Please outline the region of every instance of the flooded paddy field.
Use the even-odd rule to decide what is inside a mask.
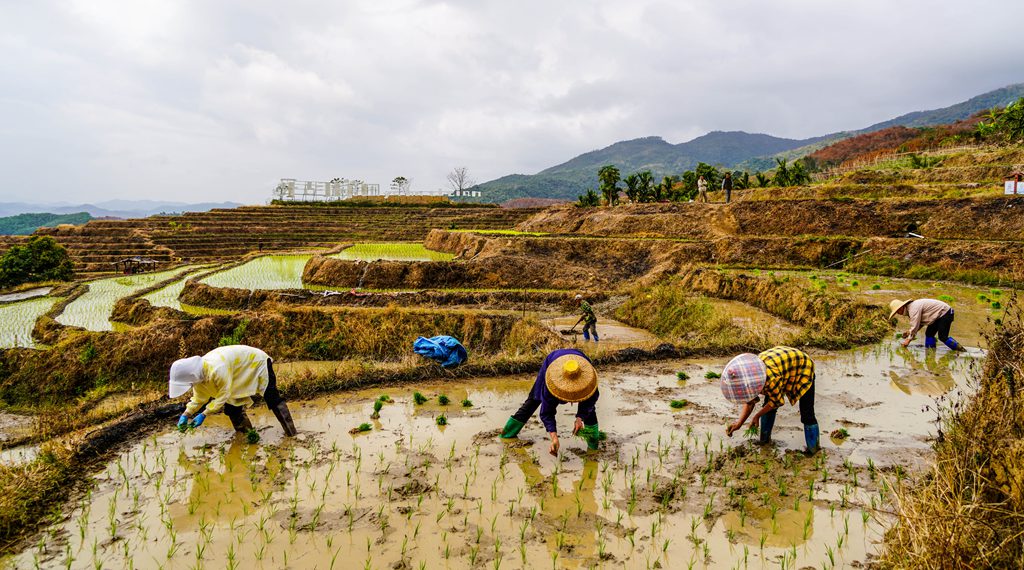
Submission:
[[[31,335],[36,319],[50,310],[58,299],[50,297],[39,297],[0,305],[0,344],[0,348],[23,347],[35,347],[36,344]]]
[[[115,303],[120,299],[170,278],[188,268],[179,268],[160,272],[108,278],[89,282],[89,290],[66,306],[56,320],[63,325],[80,327],[93,331],[108,331],[114,328],[109,318]]]
[[[420,243],[365,243],[351,246],[332,256],[340,259],[373,261],[380,260],[403,261],[449,261],[455,258],[453,254],[429,250]]]
[[[94,478],[93,488],[44,533],[37,544],[7,561],[11,567],[258,568],[757,568],[850,567],[864,564],[879,545],[893,488],[910,468],[927,464],[934,430],[933,395],[967,390],[977,353],[926,352],[889,341],[877,346],[832,353],[813,353],[817,366],[817,415],[821,426],[823,451],[810,459],[801,454],[803,436],[795,406],[780,410],[772,448],[756,448],[737,434],[725,438],[724,426],[738,413],[706,373],[721,371],[727,357],[600,367],[599,424],[609,436],[598,452],[587,452],[583,441],[570,436],[574,406],[561,406],[558,418],[563,447],[557,458],[548,454],[548,436],[534,418],[516,440],[499,440],[500,429],[533,384],[530,375],[363,390],[291,405],[301,436],[284,440],[273,416],[259,407],[249,412],[263,440],[255,445],[232,433],[226,418],[215,414],[197,431],[181,434],[171,427],[126,449]],[[372,403],[385,393],[390,397],[374,420]],[[824,435],[842,427],[849,435],[835,442]],[[417,391],[428,399],[420,406],[413,402]],[[672,399],[687,402],[678,410],[669,405]],[[299,372],[282,367],[282,379]]]

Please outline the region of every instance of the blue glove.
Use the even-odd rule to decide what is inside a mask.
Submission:
[[[186,414],[182,414],[179,419],[177,427],[180,431],[184,431],[187,427],[189,418]]]
[[[204,413],[198,413],[193,419],[191,423],[192,427],[197,428],[201,426],[206,417]]]

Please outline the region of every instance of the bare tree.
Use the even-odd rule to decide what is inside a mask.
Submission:
[[[467,167],[456,167],[447,176],[447,180],[449,185],[455,194],[461,195],[466,190],[477,183],[469,176]]]
[[[391,188],[393,192],[399,195],[408,195],[411,187],[412,181],[403,176],[398,176],[391,182]]]

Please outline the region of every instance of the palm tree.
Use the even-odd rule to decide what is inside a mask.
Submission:
[[[654,191],[653,176],[650,170],[638,173],[638,195],[639,201],[644,202],[653,201],[654,195]]]
[[[640,188],[640,177],[636,172],[625,177],[623,181],[626,185],[625,193],[631,202],[635,203],[639,202],[642,195]]]
[[[783,187],[790,186],[790,171],[785,158],[776,158],[777,166],[773,179],[773,185]]]
[[[616,166],[608,165],[600,168],[598,172],[598,177],[600,181],[600,190],[608,206],[615,205],[618,201],[618,195],[619,191],[618,184],[620,180],[620,172]]]

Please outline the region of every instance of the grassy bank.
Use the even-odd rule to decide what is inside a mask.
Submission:
[[[897,490],[897,522],[887,535],[883,561],[889,566],[897,568],[1017,568],[1024,567],[1024,393],[1024,317],[1019,302],[1014,301],[988,339],[989,353],[981,372],[978,393],[964,405],[954,403],[943,411],[943,427],[937,444],[935,466],[912,486]]]

